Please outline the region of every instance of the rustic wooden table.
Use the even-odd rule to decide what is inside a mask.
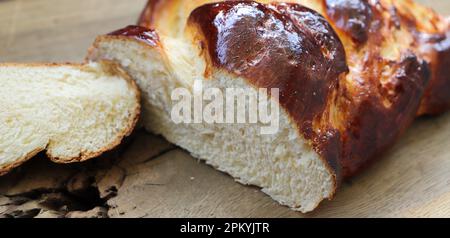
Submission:
[[[324,203],[317,211],[307,215],[300,214],[278,205],[256,188],[239,185],[230,177],[213,169],[191,157],[185,152],[169,144],[161,138],[140,131],[121,148],[101,158],[82,164],[64,166],[51,164],[42,155],[5,177],[0,178],[0,216],[13,217],[178,217],[403,217],[450,217],[450,113],[440,117],[420,119],[385,157],[361,175],[346,183],[333,201]],[[0,62],[13,61],[19,62],[42,61],[82,61],[88,47],[96,36],[135,22],[146,0],[122,1],[124,0],[0,0]],[[422,2],[445,14],[450,14],[450,0],[423,0]]]

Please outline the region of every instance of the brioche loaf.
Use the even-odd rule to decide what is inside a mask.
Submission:
[[[0,64],[0,174],[3,174],[18,166],[42,151],[46,151],[50,159],[58,163],[67,163],[83,161],[97,156],[119,144],[133,129],[140,113],[139,92],[133,80],[117,65],[111,62],[103,61],[84,65],[68,64]]]
[[[322,0],[277,2],[273,1],[222,1],[216,4],[205,0],[183,1],[150,1],[140,20],[140,26],[131,26],[104,36],[98,37],[88,54],[88,59],[94,61],[104,59],[118,61],[136,81],[143,94],[144,124],[148,130],[164,136],[214,167],[231,175],[243,184],[256,185],[278,202],[300,212],[311,212],[325,199],[332,199],[342,179],[352,177],[390,147],[419,114],[440,112],[448,106],[448,91],[434,85],[449,85],[445,73],[449,61],[446,57],[447,23],[436,15],[424,17],[415,12],[429,12],[409,1]],[[276,102],[281,108],[279,133],[261,136],[258,124],[177,124],[170,119],[174,103],[171,99],[171,92],[179,86],[193,92],[195,79],[202,79],[204,88],[245,88],[249,90],[260,88],[280,88],[280,97]],[[413,27],[412,21],[417,22],[417,16],[423,17],[421,24],[435,26],[435,39],[426,43],[420,42],[417,35],[423,36],[420,27]],[[443,97],[433,98],[438,90],[444,90]]]

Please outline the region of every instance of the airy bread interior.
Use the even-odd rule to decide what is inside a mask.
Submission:
[[[15,64],[0,65],[0,172],[4,173],[40,152],[46,150],[49,157],[56,162],[63,163],[82,161],[97,156],[119,144],[124,136],[128,135],[134,127],[140,113],[139,93],[134,83],[125,72],[119,69],[117,65],[110,62],[102,62],[85,65],[37,65]]]
[[[205,160],[210,165],[233,176],[241,184],[260,186],[264,192],[280,203],[302,212],[309,212],[316,208],[322,200],[333,197],[336,186],[334,178],[326,164],[299,133],[297,128],[285,112],[281,111],[280,120],[280,128],[277,134],[270,135],[260,135],[261,124],[210,124],[206,123],[188,124],[175,124],[171,118],[171,113],[174,103],[171,99],[171,92],[178,87],[183,87],[192,92],[194,79],[202,79],[204,88],[218,88],[223,91],[227,88],[246,88],[250,90],[255,90],[243,79],[220,70],[213,70],[212,74],[206,79],[203,73],[206,67],[197,50],[180,40],[162,37],[162,47],[153,47],[133,38],[106,36],[99,38],[91,49],[89,57],[92,60],[105,59],[117,61],[136,81],[142,92],[143,100],[143,122],[149,131],[162,135],[170,141],[189,151],[194,157]]]

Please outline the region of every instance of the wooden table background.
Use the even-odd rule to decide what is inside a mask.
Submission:
[[[185,152],[170,145],[161,138],[140,131],[126,146],[101,158],[84,164],[64,166],[51,164],[41,156],[9,175],[0,179],[0,215],[41,217],[68,216],[68,210],[79,211],[70,213],[72,217],[87,215],[94,217],[102,212],[110,217],[450,217],[450,113],[437,118],[424,118],[417,121],[413,127],[384,158],[361,175],[346,183],[333,201],[326,202],[315,212],[305,215],[297,213],[275,203],[256,188],[239,185],[228,176],[215,170],[191,157]],[[146,0],[0,0],[0,62],[69,61],[82,61],[87,49],[97,35],[109,32],[129,24],[134,24]],[[98,201],[83,201],[91,204],[72,209],[67,204],[63,207],[49,206],[37,198],[53,196],[62,190],[75,193],[88,187],[97,189]],[[422,0],[424,4],[431,6],[442,13],[450,15],[450,0]],[[12,205],[11,200],[17,201]]]

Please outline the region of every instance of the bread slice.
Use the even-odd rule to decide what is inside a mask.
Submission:
[[[59,163],[67,163],[84,161],[97,156],[117,146],[123,138],[131,133],[138,119],[140,112],[140,94],[133,80],[115,63],[104,61],[84,65],[70,64],[0,64],[0,174],[4,174],[28,160],[41,151],[46,151],[49,158],[53,161]]]

